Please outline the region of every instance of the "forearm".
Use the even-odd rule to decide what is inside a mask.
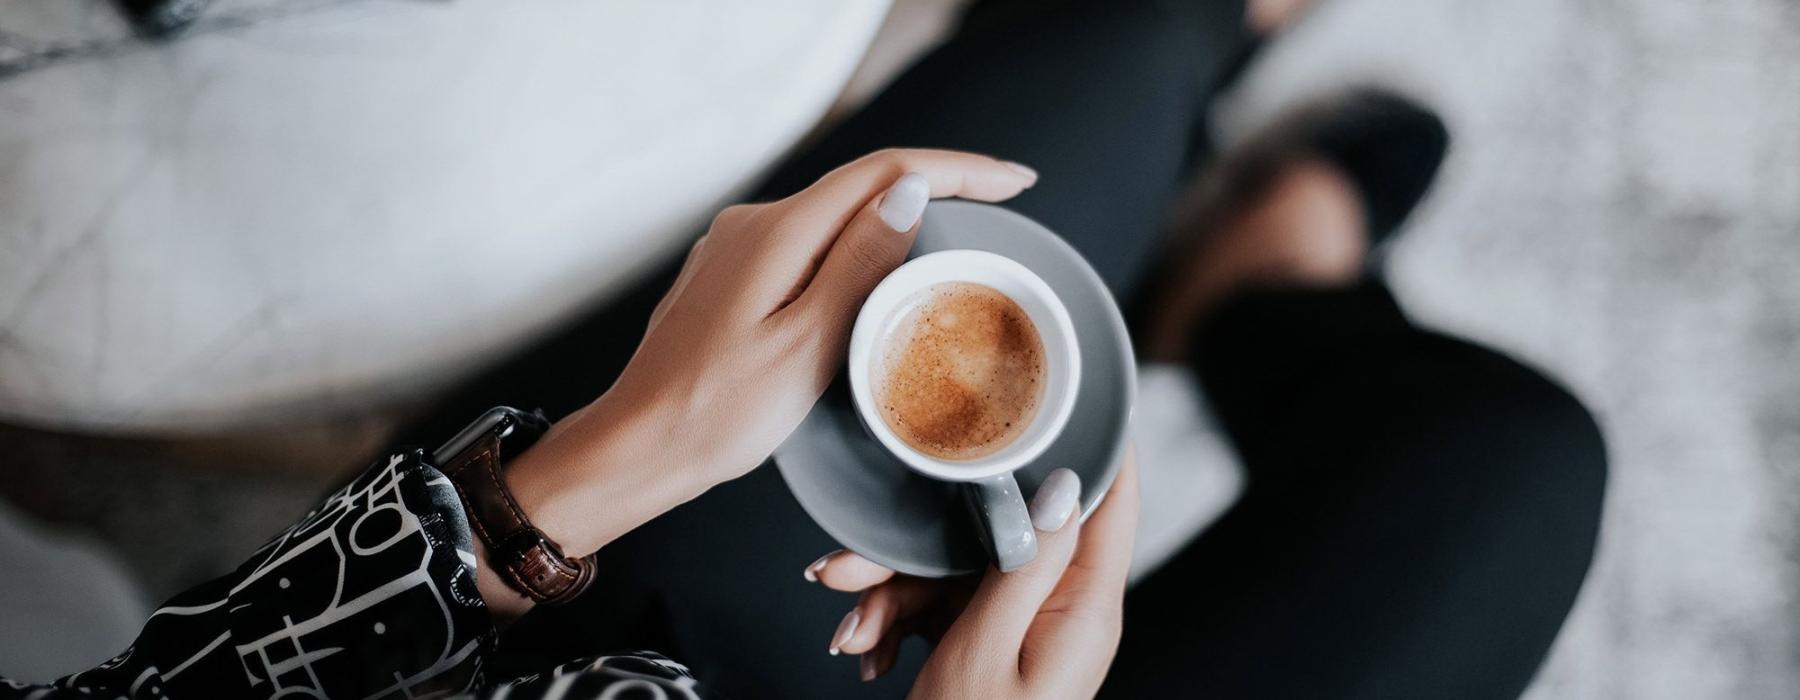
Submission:
[[[228,574],[176,596],[153,614],[130,649],[97,668],[42,685],[19,685],[0,677],[0,699],[86,695],[197,697],[302,694],[319,697],[356,697],[413,694],[524,698],[553,697],[571,684],[600,696],[615,682],[695,696],[699,690],[685,668],[656,655],[613,655],[561,665],[547,672],[497,685],[481,671],[494,642],[494,622],[512,619],[531,607],[529,601],[501,582],[467,520],[463,502],[443,472],[413,449],[386,456]],[[619,508],[616,515],[558,522],[549,532],[583,538],[590,548],[630,528],[630,519],[651,517],[659,506]],[[614,452],[573,450],[568,461],[550,459],[575,441],[558,446],[558,439],[539,458],[547,465],[610,465]],[[566,478],[577,483],[591,472],[621,476],[619,471],[570,469]],[[632,440],[610,436],[619,456]]]
[[[506,486],[531,522],[571,558],[587,555],[672,508],[699,495],[716,483],[707,467],[709,448],[703,433],[697,432],[682,417],[684,403],[660,397],[643,397],[613,392],[557,423],[533,447],[511,459],[505,470]],[[528,611],[534,603],[502,580],[483,543],[477,543],[479,587],[497,622],[505,623]]]
[[[481,659],[492,649],[492,621],[478,594],[469,557],[470,530],[461,518],[461,501],[443,474],[410,449],[383,457],[230,572],[175,596],[150,616],[130,649],[96,668],[35,688],[10,687],[0,678],[0,697],[32,696],[44,690],[85,688],[106,696],[239,697],[284,693],[317,697],[363,697],[398,693],[401,687],[418,694],[462,692],[480,678]]]

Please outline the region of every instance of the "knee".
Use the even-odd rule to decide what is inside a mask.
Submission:
[[[1533,511],[1532,516],[1593,532],[1597,530],[1608,474],[1608,461],[1602,432],[1592,412],[1564,386],[1534,369],[1486,348],[1448,339],[1438,339],[1452,346],[1421,380],[1450,390],[1436,393],[1441,398],[1425,410],[1434,411],[1440,427],[1472,438],[1461,442],[1463,475],[1473,483],[1486,484],[1485,498],[1508,510]]]
[[[1603,496],[1608,470],[1604,439],[1600,426],[1591,411],[1565,387],[1536,370],[1490,351],[1482,350],[1495,366],[1488,389],[1494,396],[1497,420],[1491,426],[1497,441],[1509,444],[1508,451],[1520,454],[1522,465],[1535,465],[1525,475],[1589,501],[1597,501]]]

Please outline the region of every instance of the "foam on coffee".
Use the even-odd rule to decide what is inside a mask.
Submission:
[[[903,442],[922,453],[943,460],[973,460],[993,454],[1017,439],[1036,415],[1045,383],[1045,351],[1034,323],[1015,301],[991,287],[973,282],[940,283],[924,290],[886,340],[876,379],[877,396],[885,422]]]

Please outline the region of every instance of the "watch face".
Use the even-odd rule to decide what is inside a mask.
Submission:
[[[516,455],[531,446],[548,429],[550,424],[540,411],[525,412],[506,406],[497,406],[487,411],[433,452],[433,464],[444,466],[484,436],[497,430],[506,455]]]

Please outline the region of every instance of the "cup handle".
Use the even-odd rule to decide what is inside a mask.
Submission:
[[[964,484],[964,500],[976,522],[977,532],[992,560],[1002,572],[1015,570],[1027,564],[1035,558],[1037,550],[1035,531],[1017,481],[1013,474],[1007,473],[979,481]]]

